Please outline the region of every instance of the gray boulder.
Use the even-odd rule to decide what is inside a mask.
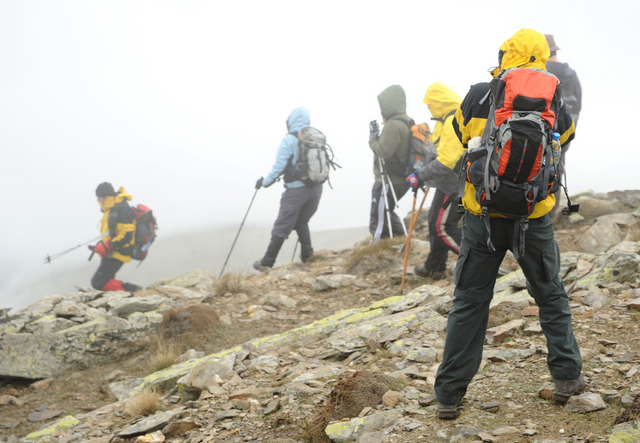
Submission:
[[[640,270],[640,243],[628,241],[623,241],[597,257],[590,272],[577,280],[575,285],[574,290],[585,289],[607,283],[616,282],[620,283],[637,281]]]
[[[587,413],[596,411],[606,409],[607,405],[599,394],[588,392],[577,396],[572,396],[567,403],[565,407],[569,412],[580,413]]]
[[[603,218],[599,220],[579,237],[578,242],[579,246],[585,251],[592,253],[604,252],[613,246],[621,242],[624,238],[624,233],[617,223],[611,219]]]

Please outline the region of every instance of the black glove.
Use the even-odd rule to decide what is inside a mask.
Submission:
[[[379,125],[378,124],[376,120],[372,121],[371,121],[369,126],[370,130],[370,138],[375,137],[379,137],[380,133]]]
[[[255,189],[260,189],[262,187],[263,183],[263,177],[260,177],[257,181],[255,185]]]

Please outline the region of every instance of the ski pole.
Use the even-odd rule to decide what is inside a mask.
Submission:
[[[260,188],[256,188],[254,194],[252,198],[249,206],[243,219],[237,234],[234,240],[228,255],[223,266],[219,276],[220,277],[222,276],[225,268],[233,250],[240,233],[248,215],[251,207],[259,189]]]
[[[107,235],[109,235],[109,231],[106,232],[86,242],[64,251],[53,255],[54,256],[47,255],[44,261],[45,265],[47,263],[51,264],[51,260],[52,261],[74,250],[93,242],[102,238]]]
[[[294,248],[292,257],[291,261],[293,262],[295,260],[295,256],[299,242],[299,238],[296,243]]]
[[[385,181],[385,175],[383,165],[383,160],[379,157],[379,165],[383,187],[383,193],[385,204],[385,209],[387,213],[387,219],[388,223],[389,235],[392,240],[393,237],[393,233],[391,221],[390,209],[388,201],[386,184]]]
[[[411,237],[415,223],[415,219],[414,217],[415,213],[415,209],[417,197],[417,187],[414,191],[414,197],[413,201],[411,214],[409,231],[406,238],[405,245],[405,254],[403,271],[401,283],[401,295],[403,295],[406,273],[408,263],[410,248]]]

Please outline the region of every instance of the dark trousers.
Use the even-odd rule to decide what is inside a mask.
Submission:
[[[91,284],[94,289],[101,290],[106,283],[110,280],[114,278],[116,274],[122,266],[123,262],[119,260],[114,258],[105,257],[101,259],[101,262],[96,272],[92,278]]]
[[[437,372],[435,387],[438,402],[447,405],[457,405],[465,395],[468,385],[478,370],[481,360],[493,290],[500,265],[507,250],[512,249],[514,220],[491,218],[491,239],[497,251],[491,253],[486,245],[486,228],[480,218],[467,212],[464,219],[460,254],[457,262],[454,280],[456,287],[454,294],[453,309],[449,314],[443,360]],[[546,339],[549,353],[546,361],[553,379],[577,379],[581,373],[582,363],[579,348],[573,333],[568,297],[562,281],[558,275],[560,267],[560,256],[550,216],[546,215],[540,218],[530,220],[528,229],[525,234],[526,251],[519,263],[527,279],[527,290],[539,306],[539,320]]]
[[[296,188],[286,188],[281,198],[279,213],[272,230],[272,235],[286,239],[293,229],[297,229],[306,225],[317,210],[322,193],[322,186],[310,187],[305,186]]]
[[[394,236],[404,235],[403,225],[399,217],[395,212],[395,201],[391,189],[388,185],[387,196],[387,200],[390,208],[386,208],[382,182],[374,182],[372,190],[372,199],[370,215],[370,232],[374,237],[374,243],[383,238],[389,238],[389,230],[386,212],[388,209],[390,211],[392,230]],[[410,186],[406,183],[392,185],[398,201],[406,194]]]
[[[429,226],[430,251],[423,267],[428,271],[442,272],[446,270],[446,264],[449,250],[459,255],[462,234],[458,226],[459,219],[463,216],[457,212],[457,194],[448,195],[438,189],[435,194],[431,207],[428,220]]]

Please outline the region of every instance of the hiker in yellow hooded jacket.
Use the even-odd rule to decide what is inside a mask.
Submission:
[[[115,275],[123,264],[130,261],[135,241],[135,231],[136,227],[134,209],[130,207],[128,203],[132,198],[121,186],[116,194],[111,183],[105,182],[99,185],[96,190],[96,197],[103,214],[100,226],[100,231],[103,235],[102,240],[94,246],[88,248],[101,257],[101,264],[90,282],[95,289],[107,291],[125,291],[134,292],[142,288],[136,285],[115,279]]]
[[[461,216],[457,210],[457,205],[459,182],[459,174],[464,147],[457,137],[452,125],[453,118],[462,100],[456,92],[442,82],[436,82],[428,87],[423,101],[428,107],[436,123],[431,139],[437,150],[437,157],[410,176],[406,180],[415,191],[419,186],[428,186],[436,189],[428,218],[429,230],[430,251],[424,265],[415,266],[414,273],[422,277],[430,277],[436,279],[445,278],[446,264],[449,250],[458,255],[461,238],[461,232],[458,225]]]
[[[454,277],[455,286],[453,308],[448,317],[447,332],[442,362],[436,375],[435,390],[438,403],[438,419],[453,419],[459,416],[458,406],[464,397],[468,385],[477,372],[481,362],[490,305],[499,268],[507,250],[517,248],[514,232],[519,232],[519,226],[529,226],[523,233],[527,251],[517,258],[527,281],[527,289],[538,305],[540,324],[547,341],[548,352],[547,363],[555,385],[553,399],[559,402],[567,402],[571,396],[583,392],[585,383],[581,374],[582,364],[579,348],[573,333],[568,297],[562,280],[559,276],[560,257],[549,212],[556,201],[552,194],[536,204],[526,222],[498,216],[481,218],[482,209],[477,201],[474,185],[466,181],[463,202],[465,211],[461,246]],[[532,29],[522,29],[504,42],[499,51],[499,67],[492,72],[494,76],[510,68],[526,69],[531,68],[543,71],[550,52],[544,35]],[[490,83],[481,83],[473,85],[456,113],[452,126],[466,149],[476,137],[481,137],[490,114]],[[574,135],[573,121],[561,98],[561,88],[556,84],[555,91],[551,92],[553,103],[559,105],[556,116],[557,124],[555,131],[559,133],[561,145],[571,142]],[[524,103],[530,103],[525,96]]]

